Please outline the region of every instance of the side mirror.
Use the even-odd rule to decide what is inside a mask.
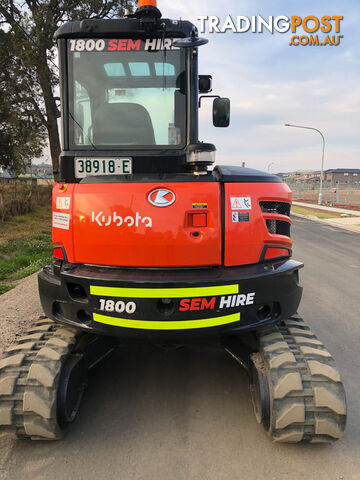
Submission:
[[[230,124],[230,99],[226,98],[216,98],[213,103],[213,125],[216,127],[228,127]]]

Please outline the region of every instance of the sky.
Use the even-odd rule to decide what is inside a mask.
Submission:
[[[360,0],[304,0],[300,1],[288,0],[158,0],[158,6],[166,18],[190,20],[200,29],[200,22],[197,17],[203,15],[219,16],[221,26],[229,13],[235,20],[238,15],[248,16],[261,15],[266,18],[271,15],[300,16],[343,15],[340,34],[344,36],[339,46],[310,47],[300,46],[289,46],[290,33],[222,33],[206,33],[200,35],[209,39],[209,44],[200,48],[200,74],[213,74],[213,93],[231,98],[231,126],[227,129],[213,128],[211,120],[211,101],[205,101],[201,110],[201,140],[217,145],[217,164],[241,164],[245,162],[248,167],[277,172],[299,170],[319,170],[321,162],[322,140],[317,132],[295,128],[284,127],[285,123],[315,127],[323,132],[326,140],[325,168],[360,168],[360,36],[357,29],[360,19]]]

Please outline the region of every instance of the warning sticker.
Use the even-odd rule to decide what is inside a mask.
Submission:
[[[208,204],[206,203],[193,203],[192,205],[193,209],[206,209],[208,206]]]
[[[235,223],[249,222],[250,220],[249,214],[248,213],[244,214],[237,212],[232,212],[232,222]]]
[[[69,230],[70,220],[70,214],[65,213],[53,212],[52,222],[52,226],[55,228]]]
[[[251,210],[252,206],[251,197],[231,197],[231,209],[234,210]]]
[[[70,205],[71,197],[57,197],[56,200],[56,208],[65,210],[69,210],[70,209]]]

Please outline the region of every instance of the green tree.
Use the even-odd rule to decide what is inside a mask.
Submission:
[[[46,130],[42,122],[43,113],[38,105],[41,103],[41,94],[32,71],[27,69],[19,58],[13,54],[13,44],[15,37],[12,32],[6,32],[0,29],[0,166],[9,170],[16,176],[24,172],[31,162],[32,158],[40,156],[44,145]]]
[[[54,171],[58,171],[58,159],[60,151],[60,144],[57,119],[60,115],[58,99],[54,92],[58,84],[58,72],[54,65],[56,54],[55,44],[53,36],[58,27],[64,22],[79,20],[87,18],[111,18],[122,16],[126,5],[132,10],[136,1],[130,0],[0,0],[0,22],[6,24],[6,28],[15,35],[14,53],[34,76],[41,92],[42,101],[40,103],[36,100],[39,110],[39,116],[48,134],[50,149]]]

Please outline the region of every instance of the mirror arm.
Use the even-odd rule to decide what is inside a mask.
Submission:
[[[200,96],[199,99],[199,108],[201,108],[201,100],[204,98],[222,98],[218,95],[207,95],[205,96]]]

